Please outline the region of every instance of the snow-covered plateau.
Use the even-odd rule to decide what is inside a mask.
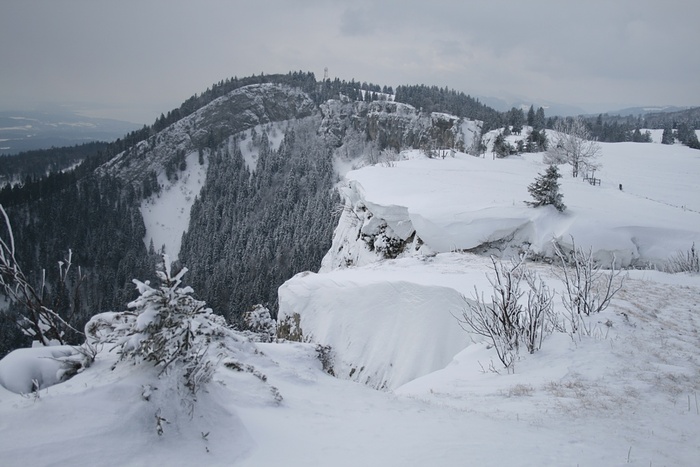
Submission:
[[[44,355],[12,355],[0,363],[0,465],[6,466],[78,465],[129,466],[163,465],[436,466],[472,465],[565,466],[692,466],[700,463],[700,275],[663,272],[667,259],[700,244],[700,152],[678,145],[619,143],[602,145],[598,186],[570,176],[567,166],[562,166],[561,191],[567,210],[528,207],[528,186],[545,168],[541,154],[481,159],[461,153],[428,159],[418,152],[403,152],[400,160],[350,171],[341,183],[346,200],[331,248],[318,273],[301,272],[279,288],[279,319],[303,341],[243,344],[236,358],[250,367],[242,372],[222,364],[194,401],[183,402],[166,375],[157,379],[155,368],[117,361],[109,346],[102,348],[93,365],[65,382],[27,392],[28,366],[45,376],[51,361]],[[555,292],[554,310],[563,315],[563,286],[549,260],[554,243],[570,248],[572,241],[608,266],[612,258],[627,269],[624,284],[605,310],[586,319],[590,334],[552,331],[533,354],[521,348],[511,372],[501,366],[494,348],[482,337],[465,331],[458,320],[478,294],[491,295],[492,262],[486,252],[507,256],[530,250],[528,266]]]

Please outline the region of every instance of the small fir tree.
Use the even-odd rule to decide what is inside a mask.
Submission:
[[[528,190],[535,201],[525,203],[534,207],[549,205],[553,205],[560,212],[567,209],[562,200],[563,196],[559,191],[560,186],[558,180],[561,176],[556,165],[550,165],[544,175],[540,173],[533,183],[528,186]]]
[[[181,287],[182,276],[188,271],[183,267],[176,275],[172,274],[168,255],[163,255],[163,268],[156,272],[162,284],[154,288],[148,281],[132,280],[141,295],[127,305],[132,311],[103,313],[94,316],[86,326],[86,333],[92,344],[114,343],[122,360],[151,362],[161,369],[161,374],[174,366],[177,373],[184,377],[184,385],[195,394],[201,385],[209,381],[215,368],[216,357],[209,355],[210,347],[222,343],[231,332],[222,316],[215,315],[205,302],[194,299],[192,287]]]

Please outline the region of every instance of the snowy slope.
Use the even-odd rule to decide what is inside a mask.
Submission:
[[[251,129],[245,131],[240,134],[235,135],[229,139],[229,146],[237,141],[238,148],[241,152],[248,168],[251,171],[255,171],[257,166],[257,162],[260,150],[254,143],[253,138],[254,133],[260,134],[265,131],[268,136],[271,150],[276,151],[278,150],[284,137],[286,129],[289,125],[289,121],[276,122],[258,125]]]
[[[201,393],[192,417],[185,406],[178,411],[174,393],[159,395],[159,401],[143,401],[143,384],[154,381],[152,372],[126,365],[110,370],[114,360],[103,353],[93,367],[65,383],[40,391],[38,396],[23,397],[0,388],[0,457],[4,466],[80,465],[86,462],[109,466],[174,465],[255,466],[266,465],[386,465],[395,466],[514,465],[531,466],[554,465],[608,466],[695,465],[700,448],[700,418],[695,397],[700,388],[700,345],[696,333],[700,320],[700,277],[643,271],[634,272],[614,306],[600,316],[600,321],[612,320],[612,328],[600,324],[597,336],[573,341],[566,335],[552,335],[537,354],[523,356],[512,375],[481,371],[495,355],[482,344],[466,347],[445,367],[390,391],[376,391],[368,386],[324,374],[312,344],[289,343],[257,344],[259,351],[248,361],[268,377],[265,384],[248,374],[220,368],[208,390]],[[425,284],[443,277],[448,287],[485,272],[479,265],[483,258],[467,255],[438,255],[429,271],[416,271],[416,281]],[[168,397],[173,399],[163,437],[155,434],[154,407]],[[390,264],[388,273],[410,276],[418,261],[409,257]],[[276,387],[284,399],[279,405],[270,397],[269,384]],[[407,335],[402,348],[414,347],[413,336]],[[378,266],[375,277],[364,280],[366,284],[380,281]],[[385,292],[379,289],[366,300],[377,299]],[[443,342],[438,339],[431,344],[438,348]]]
[[[516,247],[528,246],[536,254],[551,254],[551,240],[569,245],[572,235],[580,246],[593,248],[596,257],[606,261],[614,254],[624,266],[662,265],[675,251],[688,249],[693,242],[700,245],[700,185],[696,182],[700,171],[700,153],[679,145],[667,146],[658,144],[620,143],[602,145],[601,169],[595,175],[602,180],[601,186],[592,186],[579,178],[573,179],[566,167],[562,168],[561,191],[568,209],[563,213],[547,207],[536,209],[528,207],[524,202],[531,199],[526,188],[544,168],[541,154],[531,154],[503,159],[478,158],[458,153],[455,158],[428,159],[416,153],[409,154],[411,160],[398,162],[393,167],[377,166],[363,168],[347,174],[349,203],[328,257],[324,259],[324,270],[351,264],[365,264],[370,260],[364,245],[358,241],[358,228],[367,227],[367,219],[358,219],[358,205],[365,212],[370,204],[374,224],[389,210],[393,216],[402,208],[406,218],[388,220],[390,227],[400,222],[411,225],[417,236],[434,252],[477,249],[486,250],[489,243],[504,242]]]
[[[425,159],[415,154],[392,166],[363,168],[349,173],[345,192],[351,195],[323,272],[298,274],[280,288],[280,318],[297,315],[306,342],[250,343],[245,359],[259,374],[220,367],[194,404],[180,404],[180,394],[168,390],[168,375],[158,378],[152,368],[116,362],[104,347],[93,366],[68,381],[23,396],[0,387],[0,463],[4,466],[87,465],[275,465],[502,466],[696,465],[700,454],[700,338],[700,276],[634,269],[609,308],[591,319],[592,336],[549,335],[535,354],[520,353],[513,374],[499,373],[495,349],[461,329],[456,319],[476,290],[489,293],[490,259],[458,250],[504,237],[544,248],[552,238],[575,234],[577,243],[642,263],[662,260],[700,240],[699,157],[684,146],[629,143],[603,146],[601,185],[594,187],[561,172],[566,212],[525,207],[526,187],[543,168],[540,154],[492,161],[459,154],[455,158]],[[407,243],[395,259],[382,260],[374,253],[394,237]],[[335,378],[325,373],[317,357],[316,344],[330,345]],[[545,262],[530,265],[559,294],[562,286]],[[13,361],[1,360],[0,376],[21,378]],[[155,412],[160,407],[166,420],[162,437],[155,432]],[[143,398],[148,384],[156,386],[149,401]],[[563,311],[559,295],[554,306]]]
[[[186,155],[187,168],[181,172],[175,181],[169,181],[164,173],[158,174],[158,181],[162,190],[141,202],[141,211],[146,229],[144,240],[147,249],[152,241],[157,252],[162,252],[169,255],[175,261],[179,253],[183,234],[189,226],[191,208],[205,182],[208,165],[208,156],[205,154],[204,165],[198,162],[199,156],[196,151]]]

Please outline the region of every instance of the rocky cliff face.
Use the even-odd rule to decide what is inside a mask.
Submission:
[[[191,152],[213,149],[232,136],[266,123],[305,118],[318,112],[317,107],[308,95],[297,89],[282,85],[272,84],[247,85],[211,102],[191,115],[180,120],[159,133],[150,137],[114,158],[100,169],[101,173],[109,174],[133,183],[143,182],[151,173],[158,174],[166,169],[169,164],[177,166]]]
[[[441,113],[424,113],[409,105],[386,100],[374,102],[330,100],[318,106],[301,90],[278,84],[258,84],[240,88],[218,99],[120,154],[99,169],[99,173],[108,174],[137,185],[165,171],[169,173],[175,172],[186,158],[194,152],[216,149],[233,136],[261,125],[276,122],[297,120],[316,115],[323,116],[317,135],[332,147],[344,149],[344,156],[351,159],[363,157],[369,152],[390,148],[398,151],[409,148],[433,151],[453,149],[467,152],[480,132],[480,123]]]
[[[380,149],[389,148],[400,150],[409,148],[440,149],[451,149],[466,151],[472,146],[474,139],[480,132],[480,122],[465,120],[451,115],[439,113],[423,113],[409,105],[391,101],[357,102],[344,102],[336,100],[330,100],[320,106],[323,117],[320,132],[328,138],[338,147],[346,143],[351,135],[362,135],[368,140],[375,142]]]
[[[428,254],[432,253],[417,235],[409,217],[408,208],[401,206],[383,206],[372,203],[365,199],[361,186],[353,180],[340,188],[345,203],[334,234],[332,246],[323,259],[321,271],[325,272],[355,266],[362,266],[383,259],[394,259],[400,256],[409,256],[415,254]]]
[[[334,159],[344,161],[347,167],[380,162],[380,151],[392,151],[395,156],[398,151],[409,148],[419,148],[435,156],[454,150],[463,151],[471,146],[480,133],[480,122],[466,120],[442,113],[424,113],[409,105],[386,100],[368,102],[331,99],[317,106],[309,95],[298,89],[278,84],[254,84],[232,91],[120,154],[98,169],[99,173],[110,175],[133,185],[147,201],[184,183],[193,161],[199,160],[204,174],[213,153],[232,154],[240,150],[249,168],[254,171],[258,154],[278,150],[285,131],[291,131],[317,140],[312,145],[332,151]],[[406,218],[406,214],[382,207],[358,203],[361,197],[353,187],[347,187],[344,194],[350,203],[340,222],[348,227],[359,221],[360,249],[368,251],[374,256],[391,258],[421,246],[420,239],[414,237],[409,221],[399,227],[397,219]],[[177,240],[187,228],[188,214],[199,191],[208,185],[216,174],[208,174],[206,182],[189,189],[177,226],[164,225]],[[270,123],[282,122],[277,135],[267,134],[265,143],[256,142],[257,146],[252,152],[248,146],[252,143],[250,132],[257,129],[258,136],[270,130]],[[330,262],[356,264],[364,254],[346,245],[341,256]],[[304,131],[293,130],[303,122]],[[217,172],[226,171],[226,167],[218,167]],[[169,251],[176,258],[178,251]],[[311,132],[305,127],[315,125]]]

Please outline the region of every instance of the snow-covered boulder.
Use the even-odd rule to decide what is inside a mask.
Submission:
[[[72,358],[79,357],[78,351],[73,346],[60,346],[25,348],[16,349],[0,360],[0,385],[12,392],[19,394],[27,394],[62,382],[72,375],[75,366],[70,363]]]

